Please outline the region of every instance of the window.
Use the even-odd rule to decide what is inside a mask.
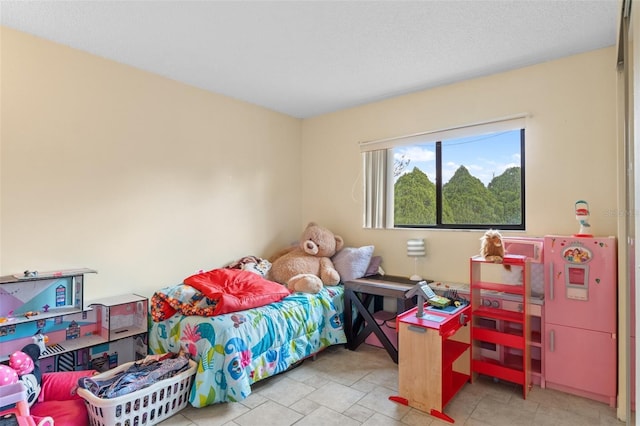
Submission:
[[[361,144],[364,160],[365,180],[365,228],[420,228],[479,229],[494,228],[516,230],[524,230],[525,222],[524,181],[524,147],[525,135],[524,116],[486,123]]]

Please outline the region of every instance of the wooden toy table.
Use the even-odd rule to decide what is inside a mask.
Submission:
[[[455,421],[443,412],[444,408],[453,397],[470,379],[471,366],[470,345],[470,329],[467,325],[470,320],[471,308],[468,304],[450,315],[425,307],[423,318],[416,317],[417,308],[413,308],[398,316],[399,350],[399,396],[391,396],[391,400],[410,406],[452,423]]]

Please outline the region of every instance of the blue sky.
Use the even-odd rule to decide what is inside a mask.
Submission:
[[[503,132],[476,136],[443,141],[443,171],[444,183],[448,182],[460,165],[464,165],[472,175],[480,179],[487,186],[493,177],[502,174],[508,167],[520,166],[520,130]],[[410,172],[415,166],[426,173],[431,181],[435,183],[435,143],[424,145],[413,145],[397,147],[394,151],[394,158],[399,159],[403,154],[412,161],[404,172]]]

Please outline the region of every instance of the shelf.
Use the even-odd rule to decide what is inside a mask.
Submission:
[[[473,311],[472,314],[475,317],[482,317],[513,322],[518,323],[522,323],[525,321],[525,317],[524,313],[511,311],[495,308],[486,307],[482,306]]]
[[[108,342],[108,339],[94,333],[93,335],[85,336],[69,340],[53,345],[47,346],[45,352],[41,355],[40,359],[46,358],[64,353],[69,352],[88,347],[99,345]]]
[[[531,359],[531,366],[530,364],[532,374],[542,375],[542,361],[539,359]]]
[[[516,365],[517,366],[522,365],[522,354],[517,354],[511,353],[507,355],[506,354],[504,364],[510,367],[510,368],[517,369]],[[542,361],[539,359],[532,358],[530,366],[532,374],[536,374],[540,375],[542,371]]]
[[[510,353],[505,355],[503,362],[503,366],[516,370],[521,370],[523,365],[523,357],[521,353],[520,354],[514,353]]]
[[[41,355],[39,359],[43,359],[69,352],[106,343],[109,340],[97,334],[92,335],[84,336],[74,339],[66,340],[62,342],[46,346],[46,350]],[[4,362],[8,361],[9,357],[8,355],[0,356],[0,362]]]
[[[43,320],[52,318],[74,314],[78,314],[83,312],[83,309],[75,307],[68,307],[64,308],[51,308],[46,312],[40,312],[36,315],[32,315],[28,317],[24,316],[9,317],[5,322],[0,323],[0,327],[8,326],[31,322],[39,320]]]
[[[521,326],[521,323],[505,322],[505,325],[502,331],[505,333],[515,335],[523,336],[523,330]]]
[[[96,300],[89,301],[88,304],[91,306],[96,305],[113,306],[132,303],[146,300],[146,298],[142,296],[135,294],[125,294],[123,295],[119,295],[108,297],[103,298]]]
[[[504,346],[520,349],[524,348],[526,343],[524,337],[520,335],[515,335],[504,333],[486,328],[474,327],[472,334],[472,339],[479,341],[493,343]]]
[[[479,263],[493,264],[514,265],[523,265],[527,262],[527,257],[523,255],[515,255],[505,254],[501,263],[497,263],[492,261],[485,260],[482,256],[474,256],[470,259],[474,262]]]
[[[532,331],[531,334],[529,344],[534,347],[542,347],[542,335],[540,331]]]
[[[524,295],[524,287],[520,285],[506,284],[496,283],[490,282],[478,281],[473,283],[473,287],[478,288],[482,290],[496,291],[496,292],[512,294],[520,295]]]
[[[3,276],[0,277],[0,284],[11,284],[21,282],[52,280],[69,277],[81,276],[88,273],[97,273],[97,271],[89,268],[80,268],[74,269],[52,271],[40,272],[37,275],[26,277],[22,274],[18,274]]]
[[[467,351],[471,344],[462,342],[446,339],[443,343],[443,356],[442,362],[443,366],[451,365],[457,359],[464,353]]]
[[[444,408],[448,403],[455,395],[470,379],[470,375],[452,371],[451,380],[443,380],[442,397],[442,404]]]
[[[472,362],[473,371],[478,373],[519,384],[523,384],[525,380],[525,375],[524,370],[507,367],[492,360],[484,359],[474,359]]]
[[[112,341],[121,339],[141,334],[148,332],[145,328],[141,328],[133,326],[129,327],[124,327],[110,331],[110,339]]]
[[[512,256],[506,255],[503,264],[522,266],[522,282],[518,284],[510,283],[501,273],[501,266],[477,256],[470,259],[470,290],[471,304],[473,308],[472,317],[471,341],[474,349],[471,364],[473,374],[481,374],[512,382],[522,386],[524,399],[526,398],[530,383],[530,355],[531,327],[528,298],[531,274],[530,264],[525,256]],[[486,306],[482,303],[488,292],[494,292],[495,296],[504,299],[501,308]],[[483,345],[494,349],[487,349],[498,355],[495,359],[481,356]],[[541,336],[539,332],[536,338],[541,342]]]
[[[147,332],[148,301],[145,297],[134,294],[126,294],[124,295],[114,296],[92,301],[91,305],[100,315],[102,319],[102,334],[108,336],[110,341],[115,341],[145,333]]]

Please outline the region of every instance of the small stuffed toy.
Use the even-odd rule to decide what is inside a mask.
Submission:
[[[269,279],[285,285],[291,291],[311,293],[318,293],[326,285],[337,285],[340,281],[340,276],[330,258],[342,248],[344,244],[342,237],[335,235],[328,229],[311,222],[307,226],[303,233],[297,246],[285,249],[274,256],[270,260],[272,264],[269,273]]]
[[[263,277],[266,277],[271,267],[271,263],[267,260],[254,256],[246,256],[238,260],[229,264],[225,268],[233,269],[237,269],[249,271],[257,274]],[[201,271],[199,272],[203,273],[206,271]]]
[[[502,243],[502,237],[498,230],[489,229],[491,230],[487,230],[481,239],[481,255],[488,261],[492,261],[496,263],[501,263],[503,260],[505,252],[504,247]]]

